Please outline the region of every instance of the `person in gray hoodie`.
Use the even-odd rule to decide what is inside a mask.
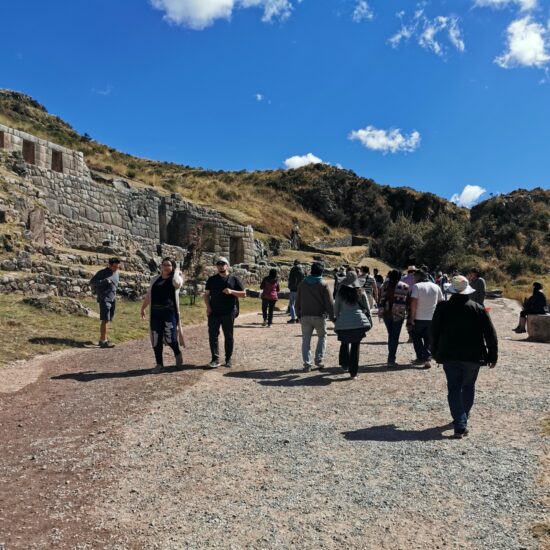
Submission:
[[[326,350],[327,332],[327,318],[334,318],[334,304],[327,284],[322,278],[324,268],[321,263],[313,263],[311,269],[311,275],[307,276],[298,286],[296,301],[296,313],[302,327],[302,353],[304,372],[309,372],[313,366],[311,354],[311,340],[314,329],[317,333],[318,339],[315,355],[315,365],[320,369],[324,369],[324,358]]]
[[[356,379],[358,372],[360,342],[366,336],[366,332],[372,328],[372,320],[366,294],[363,290],[355,272],[350,271],[340,284],[335,303],[335,330],[340,342],[339,363],[342,368],[350,373],[350,379]]]

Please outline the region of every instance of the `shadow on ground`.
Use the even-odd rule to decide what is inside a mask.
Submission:
[[[73,380],[81,382],[89,382],[99,380],[121,378],[126,378],[153,375],[152,370],[154,369],[132,369],[134,370],[109,372],[100,372],[92,370],[74,373],[67,373],[51,377],[52,380]],[[209,368],[202,365],[199,366],[187,364],[180,367],[172,366],[164,367],[160,373],[153,376],[162,376],[163,374],[167,374],[189,370],[210,370]]]
[[[422,430],[402,430],[392,423],[387,425],[375,426],[347,432],[342,432],[346,440],[353,441],[384,441],[388,442],[411,441],[425,441],[449,439],[449,436],[444,436],[444,432],[452,428],[452,424],[448,424]]]
[[[77,340],[70,338],[46,337],[33,337],[28,339],[28,342],[32,344],[45,345],[61,345],[71,347],[79,348],[83,348],[87,347],[94,346],[94,343],[90,341],[85,341]]]

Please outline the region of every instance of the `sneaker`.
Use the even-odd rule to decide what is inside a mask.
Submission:
[[[393,361],[389,362],[387,364],[388,369],[389,368],[394,368],[399,366],[397,362]]]
[[[429,369],[433,366],[432,365],[429,359],[427,360],[425,360],[423,367],[425,369]]]
[[[183,367],[183,358],[182,353],[179,354],[175,356],[176,363],[176,367],[180,368]]]
[[[113,348],[115,347],[114,344],[113,344],[107,340],[105,341],[99,341],[98,345],[100,346],[98,347],[105,349],[109,348]]]
[[[324,362],[321,360],[322,361],[317,361],[316,360],[315,365],[320,371],[324,370],[325,366]]]
[[[348,370],[349,370],[347,366],[344,366],[340,365],[340,367],[344,372],[348,372]]]
[[[307,364],[304,364],[303,368],[303,372],[310,372],[311,370],[311,366]]]
[[[220,365],[218,359],[213,359],[208,365],[209,368],[214,369],[219,367]]]
[[[297,320],[291,319],[287,321],[287,324],[294,324],[296,321]]]
[[[357,381],[358,377],[357,379],[357,375],[354,376],[350,375],[350,381]]]
[[[268,328],[272,328],[272,324],[268,324],[267,327]]]
[[[417,358],[411,361],[411,365],[419,366],[422,365],[422,367],[425,363],[425,360],[423,359]]]
[[[155,374],[159,374],[164,366],[158,364],[152,369],[152,373]]]
[[[228,368],[232,368],[232,361],[231,359],[227,359],[225,362],[225,367]]]
[[[469,430],[467,428],[463,430],[455,430],[453,435],[449,437],[452,439],[461,439],[469,434]]]
[[[267,321],[263,321],[262,323],[262,327],[266,327],[267,325]]]

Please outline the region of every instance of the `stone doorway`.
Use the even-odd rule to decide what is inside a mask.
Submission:
[[[244,262],[244,243],[242,237],[230,237],[230,265],[239,264]]]
[[[0,148],[5,148],[5,137],[4,131],[0,131]]]
[[[51,169],[56,172],[63,173],[63,153],[60,151],[52,150],[52,154]]]
[[[35,144],[32,142],[27,140],[23,140],[23,157],[25,162],[29,164],[35,164]]]

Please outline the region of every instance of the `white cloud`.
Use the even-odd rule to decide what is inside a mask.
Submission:
[[[446,53],[446,47],[438,36],[444,35],[455,49],[461,52],[465,52],[465,46],[460,25],[460,19],[455,16],[438,16],[432,19],[426,16],[423,9],[418,9],[410,21],[403,23],[404,12],[399,12],[397,15],[402,21],[401,29],[388,40],[393,49],[398,47],[402,41],[407,41],[411,39],[415,39],[421,47],[431,51],[437,55],[442,56]]]
[[[495,63],[504,68],[525,67],[531,67],[544,68],[550,61],[550,51],[549,30],[539,23],[533,21],[529,15],[523,18],[513,21],[509,26],[507,30],[507,49],[503,54],[495,59]]]
[[[359,23],[365,20],[372,20],[374,16],[373,12],[368,4],[367,0],[356,0],[356,4],[352,16],[353,22]]]
[[[528,11],[532,10],[536,8],[539,0],[475,0],[474,5],[476,7],[485,7],[494,8],[498,9],[510,6],[518,6],[523,11]]]
[[[366,148],[375,151],[380,151],[385,154],[389,152],[393,153],[400,152],[412,152],[420,146],[421,137],[419,132],[415,130],[411,132],[408,136],[401,133],[401,129],[392,129],[390,130],[378,129],[369,124],[366,128],[352,131],[348,137],[351,140],[357,140]]]
[[[455,194],[451,197],[451,201],[460,206],[468,208],[472,207],[480,198],[485,192],[486,194],[486,189],[476,185],[466,185],[463,190],[460,194]]]
[[[302,167],[311,164],[326,164],[319,158],[311,153],[300,156],[296,155],[286,159],[284,162],[285,167],[288,169],[294,169]]]
[[[264,95],[260,93],[256,93],[255,96],[256,101],[260,102],[264,100]]]
[[[291,0],[150,0],[153,7],[164,12],[164,19],[171,23],[184,26],[196,30],[201,30],[213,24],[218,19],[230,19],[235,8],[258,8],[263,9],[262,21],[270,22],[276,19],[284,20],[290,16],[293,8]]]
[[[112,93],[113,89],[113,85],[107,84],[104,88],[100,89],[92,88],[92,93],[103,96],[108,96]]]

